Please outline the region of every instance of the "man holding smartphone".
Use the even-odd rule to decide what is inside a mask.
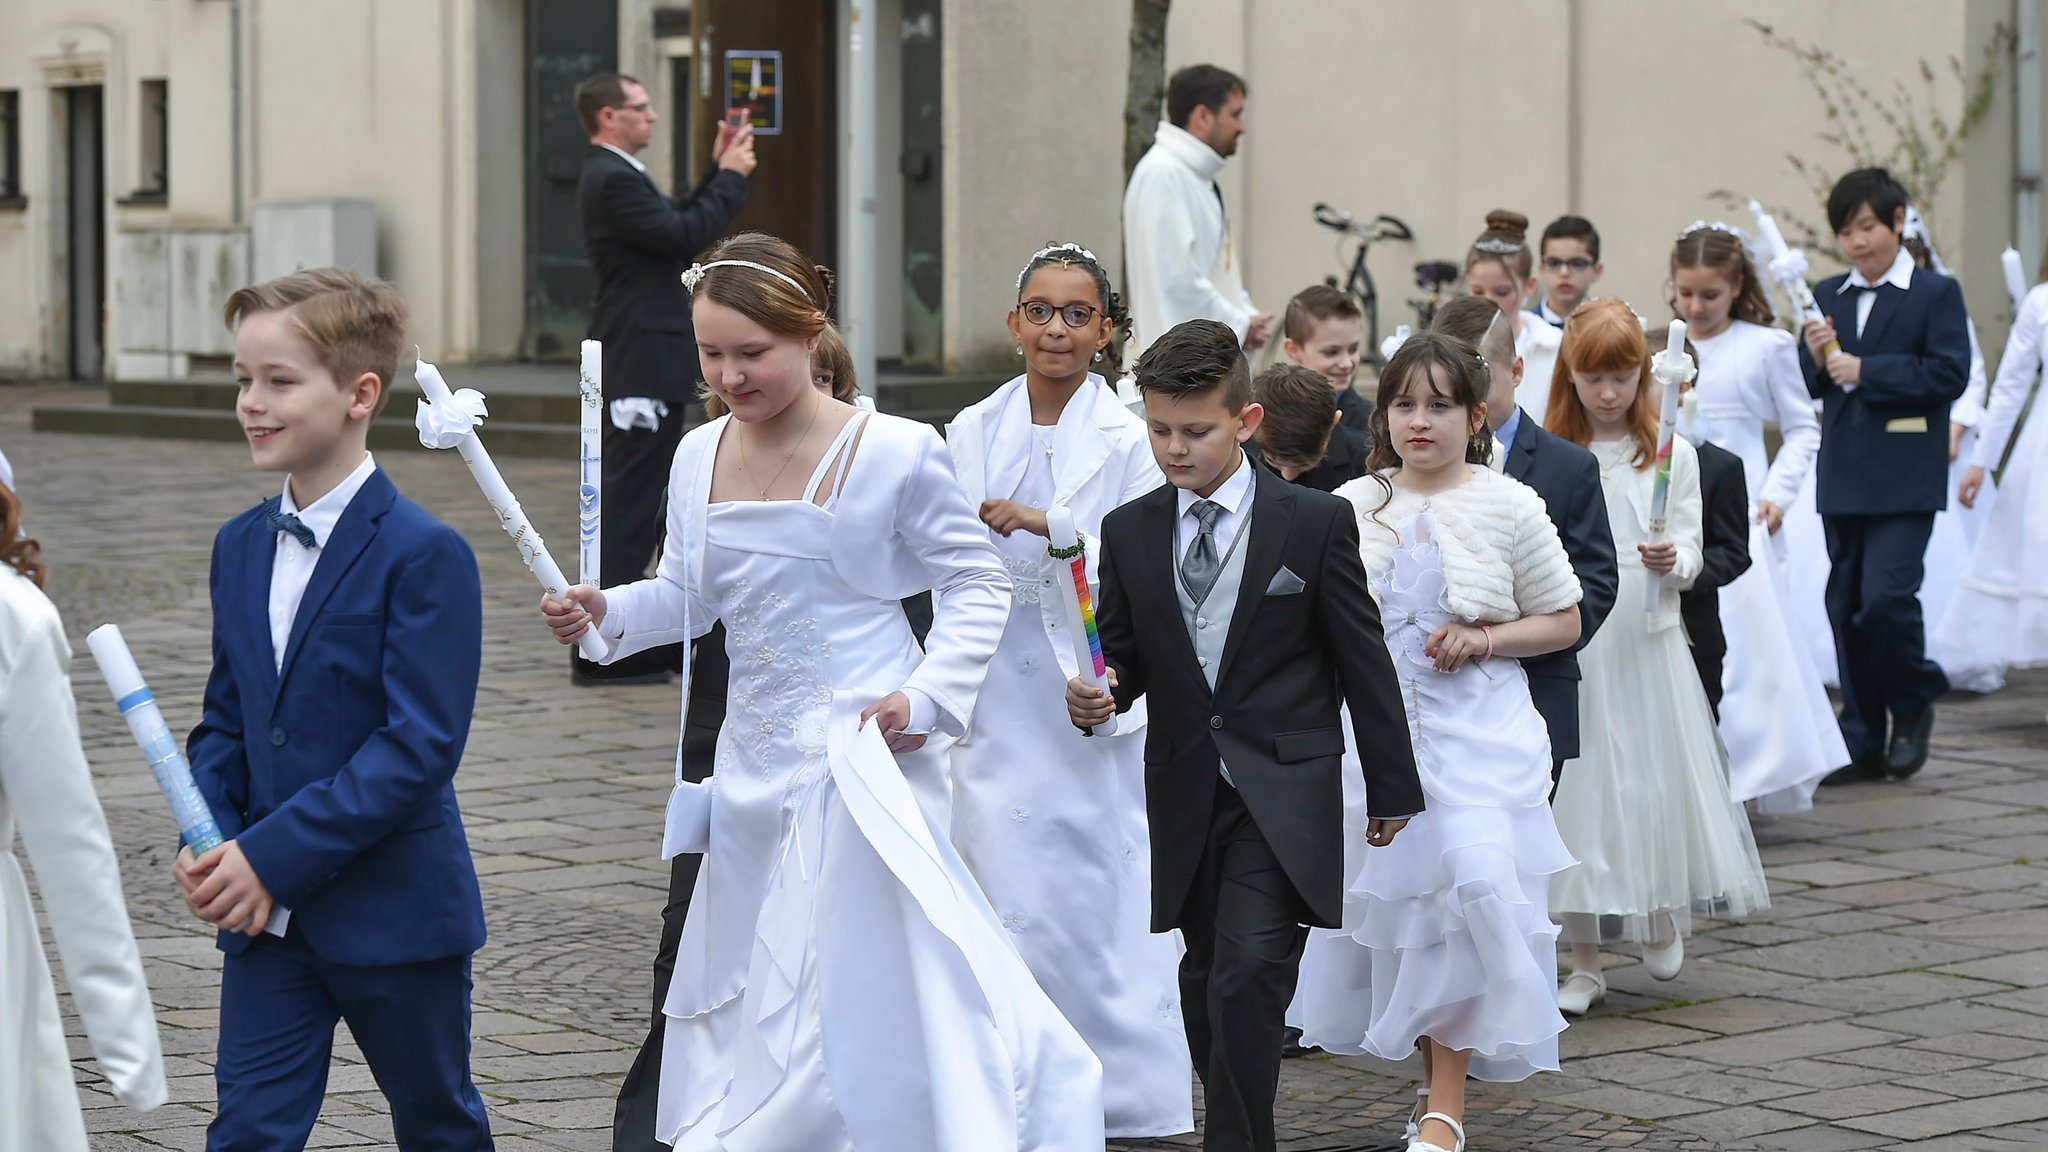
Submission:
[[[743,109],[721,121],[705,176],[684,197],[665,196],[637,156],[650,144],[658,117],[645,87],[630,76],[605,71],[586,79],[575,88],[574,105],[590,141],[577,192],[585,244],[598,279],[588,336],[603,343],[603,383],[609,418],[603,445],[602,570],[607,583],[626,583],[645,574],[662,536],[661,503],[668,471],[700,382],[689,297],[679,275],[726,230],[753,192],[754,136]],[[679,667],[680,647],[670,645],[599,667],[572,653],[573,679],[579,684],[660,682]]]

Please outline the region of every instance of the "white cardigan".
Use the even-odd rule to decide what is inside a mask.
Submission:
[[[1359,525],[1361,554],[1367,573],[1376,575],[1391,566],[1401,524],[1426,507],[1436,521],[1451,610],[1473,622],[1502,623],[1564,610],[1582,600],[1581,587],[1540,496],[1517,480],[1470,464],[1471,479],[1456,488],[1426,497],[1399,487],[1391,487],[1378,476],[1359,477],[1335,490],[1353,504]]]
[[[0,974],[0,1149],[34,1149],[38,1152],[87,1152],[86,1136],[57,999],[23,874],[9,846],[17,826],[38,878],[43,903],[75,1003],[95,1055],[118,1100],[142,1111],[166,1102],[167,1089],[153,1007],[124,902],[117,861],[81,746],[68,672],[70,653],[57,612],[42,592],[8,565],[0,564]]]

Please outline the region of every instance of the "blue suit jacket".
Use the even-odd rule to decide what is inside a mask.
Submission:
[[[1531,696],[1549,731],[1555,760],[1575,759],[1580,753],[1578,702],[1574,684],[1581,676],[1575,653],[1590,640],[1613,607],[1618,591],[1617,558],[1596,460],[1589,451],[1546,430],[1524,410],[1504,464],[1504,473],[1532,488],[1542,498],[1582,587],[1580,640],[1572,648],[1521,661],[1531,683]]]
[[[187,744],[193,773],[225,837],[234,839],[275,900],[294,911],[291,927],[320,958],[351,966],[411,963],[474,952],[486,939],[482,904],[453,785],[474,710],[481,660],[481,588],[474,555],[461,536],[398,493],[380,468],[362,486],[323,545],[292,627],[281,672],[276,667],[267,610],[276,539],[265,518],[275,498],[229,521],[217,535],[212,559],[213,663],[205,692],[203,717]],[[237,953],[251,943],[245,935],[223,932],[219,947]]]
[[[1966,389],[1970,362],[1967,316],[1960,287],[1953,280],[1924,269],[1914,269],[1908,290],[1881,286],[1860,338],[1856,332],[1857,291],[1838,292],[1847,275],[1828,278],[1816,290],[1817,303],[1832,321],[1843,351],[1862,358],[1860,386],[1845,392],[1810,355],[1802,338],[1798,352],[1811,395],[1824,402],[1816,481],[1817,510],[1824,515],[1877,515],[1938,512],[1946,506],[1950,406]]]

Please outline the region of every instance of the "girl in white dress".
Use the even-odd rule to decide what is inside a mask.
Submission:
[[[687,276],[704,375],[731,413],[686,435],[670,476],[667,536],[656,578],[602,591],[580,585],[542,607],[558,637],[570,642],[591,626],[609,641],[610,658],[703,634],[715,618],[725,623],[731,672],[712,780],[697,785],[677,778],[668,809],[663,853],[704,852],[668,995],[656,1137],[686,1152],[993,1148],[1097,1152],[1104,1142],[1098,1061],[1040,991],[951,843],[944,748],[926,740],[965,734],[1011,604],[1009,582],[932,429],[835,401],[813,387],[808,363],[830,304],[826,277],[785,243],[751,232],[728,239]],[[927,587],[935,594],[935,621],[921,652],[897,601]]]
[[[1696,223],[1679,238],[1670,257],[1675,309],[1683,316],[1699,360],[1694,427],[1699,437],[1741,457],[1751,510],[1750,567],[1720,592],[1719,609],[1727,644],[1719,727],[1728,755],[1730,792],[1737,801],[1757,801],[1760,812],[1806,811],[1822,778],[1850,761],[1825,689],[1802,647],[1788,608],[1790,593],[1776,539],[1786,512],[1806,482],[1821,435],[1798,364],[1793,336],[1773,325],[1768,297],[1738,233],[1725,225]],[[1765,424],[1778,424],[1783,442],[1774,460],[1766,455]]]
[[[68,672],[71,655],[57,611],[41,590],[43,571],[35,541],[20,537],[20,506],[10,488],[0,482],[0,974],[0,1149],[42,1152],[87,1152],[88,1143],[65,1029],[35,913],[19,862],[11,852],[16,826],[39,881],[43,905],[86,1036],[116,1099],[144,1112],[165,1103],[167,1087],[151,998],[123,899],[117,861],[81,744]]]
[[[1966,510],[1990,505],[1963,577],[1934,633],[1937,650],[1970,652],[2001,666],[2031,667],[2048,664],[2048,405],[2037,399],[2023,427],[2018,422],[2028,397],[2035,392],[2048,338],[2048,284],[2040,284],[2027,294],[2011,331],[1975,445],[1963,459],[1964,471],[1958,486],[1958,501]],[[1994,500],[1989,478],[2003,460],[2005,470]]]
[[[1102,518],[1110,510],[1166,483],[1151,454],[1146,429],[1090,366],[1112,363],[1109,342],[1124,313],[1099,260],[1078,245],[1058,243],[1035,253],[1019,276],[1017,304],[1007,322],[1026,372],[958,415],[946,433],[956,472],[1009,572],[1016,597],[986,679],[972,735],[952,747],[954,841],[1043,989],[1109,1070],[1103,1093],[1108,1136],[1137,1139],[1192,1130],[1192,1069],[1179,1011],[1176,937],[1150,933],[1150,857],[1143,783],[1143,705],[1120,718],[1115,735],[1084,737],[1066,716],[1064,686],[1077,669],[1060,583],[1071,580],[1070,564],[1048,556],[1046,509],[1057,504],[1073,511],[1092,575]]]
[[[1366,852],[1364,803],[1347,804],[1347,893],[1342,930],[1312,932],[1304,951],[1296,1001],[1307,1045],[1401,1061],[1421,1043],[1427,1113],[1409,1125],[1410,1148],[1463,1147],[1464,1080],[1515,1081],[1558,1067],[1555,930],[1546,911],[1550,876],[1572,865],[1547,803],[1551,783],[1549,738],[1517,659],[1565,649],[1579,638],[1579,585],[1540,497],[1487,466],[1494,445],[1484,417],[1491,379],[1486,363],[1471,346],[1439,332],[1411,336],[1385,367],[1373,419],[1373,472],[1338,489],[1356,507],[1361,549],[1400,681],[1427,806],[1390,848]]]
[[[1681,437],[1672,440],[1667,509],[1668,539],[1652,542],[1649,529],[1659,410],[1641,321],[1623,301],[1611,298],[1582,304],[1565,327],[1559,374],[1573,386],[1553,395],[1551,431],[1591,449],[1599,467],[1621,572],[1615,609],[1580,655],[1582,756],[1565,765],[1554,807],[1561,836],[1579,865],[1554,878],[1550,904],[1572,946],[1572,972],[1559,994],[1566,1015],[1584,1013],[1607,994],[1599,947],[1599,917],[1620,916],[1625,937],[1642,943],[1645,968],[1657,979],[1672,979],[1680,969],[1692,909],[1712,905],[1719,916],[1738,919],[1769,904],[1762,869],[1744,811],[1730,796],[1711,712],[1680,627],[1678,597],[1701,567],[1702,513],[1697,454]],[[1662,577],[1656,610],[1645,614],[1645,583]]]
[[[1524,374],[1517,394],[1518,404],[1546,425],[1561,331],[1525,309],[1536,288],[1533,257],[1527,240],[1528,217],[1508,210],[1495,210],[1486,217],[1486,230],[1473,242],[1465,261],[1466,291],[1489,298],[1499,307],[1511,328],[1517,354],[1524,360]]]

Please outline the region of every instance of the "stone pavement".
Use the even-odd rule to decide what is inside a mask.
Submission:
[[[2013,1149],[2048,1144],[2048,673],[2026,673],[1993,698],[1955,700],[1941,712],[1936,758],[1916,781],[1827,791],[1814,813],[1757,824],[1776,904],[1747,924],[1706,924],[1679,979],[1661,985],[1617,955],[1610,1002],[1564,1035],[1565,1072],[1518,1085],[1473,1085],[1473,1148]],[[469,536],[484,570],[487,659],[471,743],[457,782],[490,916],[491,941],[476,959],[474,1067],[503,1150],[606,1149],[612,1099],[644,1027],[666,870],[654,849],[677,719],[673,688],[571,689],[564,656],[535,620],[536,591],[456,458],[412,453],[383,459],[402,489]],[[82,645],[83,633],[107,619],[121,622],[175,729],[195,721],[210,625],[204,587],[215,526],[276,488],[238,446],[30,434],[27,409],[56,390],[0,388],[0,446],[11,459],[75,646],[74,684],[97,784],[120,852],[129,905],[146,959],[172,1082],[172,1104],[145,1116],[122,1109],[105,1091],[74,1017],[72,1049],[96,1149],[200,1148],[211,1109],[219,957],[208,933],[184,913],[166,873],[174,838],[166,812]],[[1282,1089],[1289,1152],[1363,1148],[1394,1143],[1416,1068],[1318,1056],[1287,1063]],[[391,1133],[381,1096],[344,1033],[315,1147],[388,1147]],[[551,541],[573,540],[572,463],[506,459],[505,475]],[[1126,1147],[1187,1150],[1198,1142],[1180,1137]]]

